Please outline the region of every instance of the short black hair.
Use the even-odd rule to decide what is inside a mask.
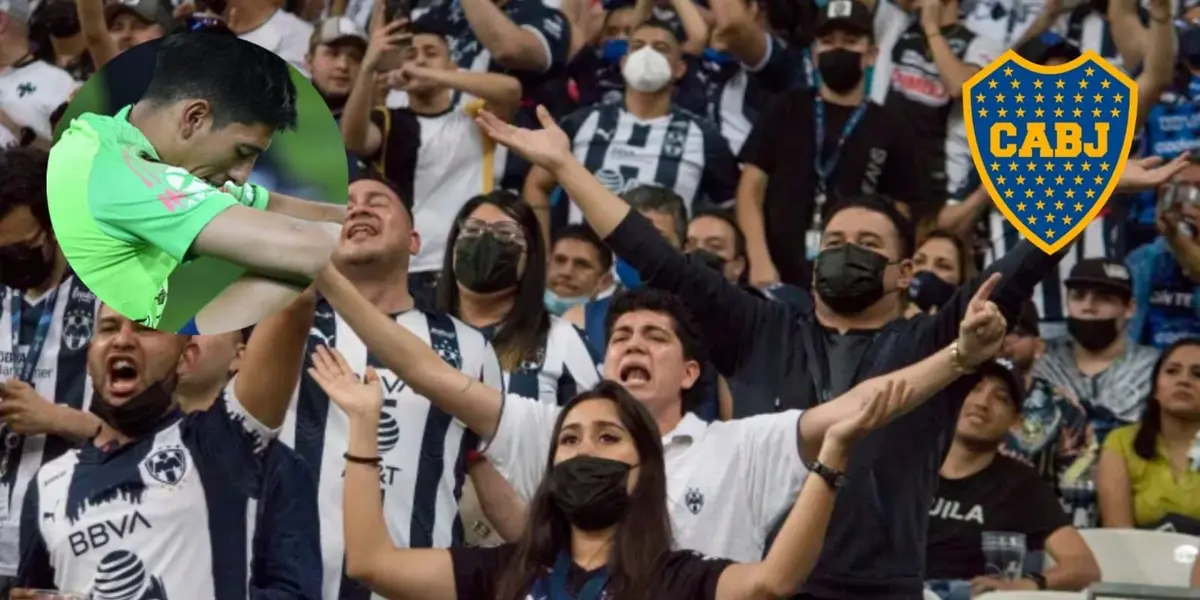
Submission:
[[[693,216],[692,222],[703,217],[713,218],[721,221],[731,228],[734,233],[734,253],[735,257],[746,257],[746,239],[735,218],[726,210],[714,208],[699,211]]]
[[[884,215],[891,221],[898,234],[901,252],[900,259],[907,259],[912,257],[916,250],[915,229],[911,220],[898,210],[895,200],[881,194],[864,194],[843,197],[827,209],[822,218],[822,234],[835,214],[844,210],[855,208],[859,208]]]
[[[15,147],[0,150],[0,219],[6,217],[19,206],[27,206],[46,233],[52,232],[46,193],[46,184],[48,153],[28,147]]]
[[[625,192],[619,196],[638,212],[656,212],[670,215],[680,243],[686,240],[687,226],[686,206],[682,197],[672,189],[657,185],[642,185]]]
[[[398,198],[409,218],[412,225],[415,226],[412,203],[411,198],[400,190],[399,186],[386,177],[370,169],[360,169],[350,180],[349,185],[359,181],[372,181],[377,182],[384,186]]]
[[[707,365],[708,355],[701,329],[692,312],[679,296],[659,289],[643,287],[635,290],[621,290],[614,295],[605,319],[605,340],[611,340],[614,327],[621,316],[634,311],[645,311],[668,315],[674,324],[674,332],[681,342],[683,359],[697,361],[703,370],[711,367]],[[683,408],[684,412],[694,409],[703,398],[705,391],[700,384],[703,378],[703,374],[691,388],[683,392]]]
[[[559,241],[569,239],[578,240],[590,244],[595,248],[601,270],[608,270],[612,268],[613,256],[611,251],[590,226],[580,223],[566,225],[554,235],[554,241],[551,247],[551,253]]]
[[[292,81],[287,63],[274,53],[257,45],[226,34],[206,32],[184,32],[166,36],[159,45],[152,79],[143,97],[149,103],[160,106],[190,98],[204,99],[211,103],[214,129],[234,123],[249,125],[266,124],[276,131],[295,129],[297,122],[297,91]]]
[[[664,31],[670,34],[675,40],[677,44],[682,44],[684,40],[682,32],[675,26],[669,22],[654,18],[652,18],[634,27],[633,32],[645,28],[656,28]]]
[[[440,37],[448,46],[450,34],[444,24],[439,20],[432,18],[424,18],[411,22],[408,26],[409,33],[414,36],[417,35],[432,35]]]

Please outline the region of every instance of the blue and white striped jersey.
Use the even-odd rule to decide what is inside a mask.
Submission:
[[[528,361],[512,372],[504,372],[505,388],[509,394],[556,405],[564,404],[580,392],[589,390],[600,382],[600,370],[603,357],[588,344],[583,333],[569,322],[551,314],[551,325],[544,345],[535,360]],[[494,331],[490,328],[483,331],[490,338]]]
[[[42,466],[25,496],[21,532],[21,561],[17,585],[32,588],[52,588],[89,595],[96,600],[241,600],[247,598],[317,598],[320,592],[320,559],[317,539],[315,491],[311,476],[297,461],[268,451],[273,433],[234,400],[226,397],[208,410],[185,415],[177,410],[154,433],[121,447],[98,448],[90,443]],[[255,529],[264,523],[272,539],[264,541]],[[270,506],[270,515],[261,520],[260,506]]]
[[[693,213],[696,203],[706,200],[712,204],[727,205],[733,202],[740,173],[737,161],[720,131],[708,121],[688,111],[674,107],[664,116],[644,121],[626,110],[621,101],[583,108],[563,118],[559,123],[571,141],[574,154],[597,179],[618,194],[643,185],[656,185],[672,189],[684,199],[689,215]],[[582,222],[582,212],[571,202],[568,223]]]
[[[306,367],[317,344],[337,349],[356,372],[364,372],[367,365],[376,367],[386,394],[378,439],[385,520],[394,543],[400,547],[445,548],[462,544],[463,532],[458,506],[465,475],[465,452],[476,447],[479,441],[464,425],[417,394],[374,357],[352,329],[323,299],[318,305],[305,356]],[[304,371],[287,414],[279,439],[296,450],[317,475],[320,532],[325,600],[372,598],[368,589],[344,576],[343,497],[344,455],[348,445],[349,423],[347,417]],[[501,369],[493,349],[480,332],[449,315],[413,309],[393,316],[396,322],[430,344],[444,360],[493,388],[504,389]]]
[[[44,325],[44,342],[29,381],[41,396],[53,402],[79,410],[86,410],[88,405],[86,363],[88,343],[91,338],[97,306],[97,299],[78,278],[69,274],[55,290],[31,300],[15,290],[0,285],[0,381],[19,377],[31,345],[38,336],[39,325]],[[29,483],[42,465],[60,456],[75,445],[72,441],[55,436],[20,436],[0,427],[0,511],[0,575],[16,575],[19,560],[18,547],[22,505]]]

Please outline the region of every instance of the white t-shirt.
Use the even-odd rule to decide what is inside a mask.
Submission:
[[[679,548],[743,562],[761,561],[769,534],[779,518],[791,508],[807,473],[799,454],[798,426],[801,410],[790,411],[708,424],[689,412],[669,434],[663,436],[669,505],[676,542]],[[533,496],[544,474],[547,457],[551,450],[554,426],[561,407],[508,394],[496,433],[486,450],[487,456],[525,501]]]
[[[305,58],[314,29],[313,25],[280,8],[261,26],[240,36],[240,38],[272,51],[284,59],[307,77],[308,75],[304,65]]]
[[[40,60],[35,60],[19,66],[0,70],[0,108],[17,124],[33,129],[39,136],[47,139],[52,137],[50,117],[60,106],[68,101],[69,96],[78,84],[65,70]],[[0,136],[0,147],[10,137],[16,137],[18,132],[10,132],[12,136]]]

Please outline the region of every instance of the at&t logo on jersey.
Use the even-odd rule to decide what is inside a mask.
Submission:
[[[160,579],[147,570],[142,560],[135,554],[127,550],[116,550],[105,555],[98,566],[91,596],[93,600],[169,600],[165,587]]]

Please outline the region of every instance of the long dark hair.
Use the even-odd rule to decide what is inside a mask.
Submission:
[[[546,286],[546,250],[537,218],[532,208],[520,197],[508,191],[499,190],[473,197],[458,211],[449,233],[443,265],[437,291],[437,308],[441,311],[458,316],[460,307],[459,289],[454,270],[454,250],[463,222],[481,205],[490,204],[500,209],[521,227],[525,240],[525,257],[524,270],[516,288],[513,307],[497,328],[492,343],[498,354],[503,368],[507,371],[515,370],[522,362],[533,359],[544,345],[550,326],[549,314],[544,305],[544,294]]]
[[[1161,429],[1161,405],[1157,399],[1158,393],[1158,379],[1161,372],[1167,362],[1176,350],[1186,347],[1200,347],[1200,338],[1190,337],[1178,340],[1172,344],[1161,353],[1154,367],[1151,382],[1151,390],[1145,402],[1146,407],[1142,415],[1133,443],[1133,448],[1136,454],[1143,459],[1150,460],[1158,454],[1157,439]]]
[[[602,398],[615,404],[622,425],[629,431],[639,456],[636,487],[631,495],[629,510],[617,526],[608,566],[608,597],[617,600],[649,600],[654,582],[658,580],[660,564],[667,557],[673,546],[671,523],[667,507],[667,486],[661,436],[656,423],[646,408],[617,383],[606,379],[591,390],[577,395],[564,405],[554,426],[552,442],[546,465],[547,475],[553,467],[560,433],[566,416],[581,402]],[[500,577],[497,587],[499,600],[523,600],[529,592],[530,586],[553,565],[560,551],[570,549],[571,527],[551,497],[548,476],[543,478],[530,504],[526,529],[516,546],[514,558]]]

